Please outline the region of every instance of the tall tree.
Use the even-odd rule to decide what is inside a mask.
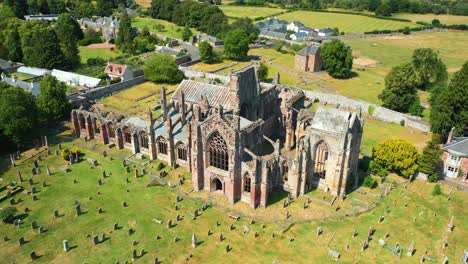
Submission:
[[[32,21],[28,21],[22,24],[20,28],[20,33],[23,56],[23,63],[28,66],[51,69],[56,68],[62,68],[64,64],[64,56],[59,43],[60,43],[54,30],[49,25],[49,23],[35,20]]]
[[[429,175],[429,180],[433,182],[437,181],[439,177],[438,178],[437,171],[438,167],[441,163],[441,158],[442,151],[439,145],[441,141],[441,137],[437,134],[433,134],[432,138],[423,149],[422,155],[420,155],[418,160],[419,170],[420,171],[428,175]]]
[[[0,31],[0,57],[3,57],[9,60],[17,62],[21,62],[23,57],[19,33],[18,31],[21,24],[19,20],[15,18],[9,18],[0,22],[0,27],[4,29]]]
[[[413,51],[412,60],[416,70],[421,77],[424,85],[423,87],[426,91],[432,84],[443,83],[447,81],[447,70],[446,66],[438,55],[438,53],[429,48],[421,48]]]
[[[201,60],[206,63],[209,63],[213,61],[214,57],[213,48],[207,41],[202,41],[198,46]]]
[[[114,6],[113,7],[113,2],[108,0],[96,0],[95,13],[98,16],[102,16],[104,17],[112,15],[112,10]]]
[[[0,130],[2,130],[4,135],[8,137],[19,147],[28,145],[31,141],[34,133],[37,121],[37,111],[33,96],[22,89],[17,87],[8,87],[10,88],[0,89]]]
[[[126,52],[132,52],[132,42],[135,36],[134,31],[131,25],[131,21],[126,10],[123,10],[123,11],[120,17],[119,31],[115,42],[118,48],[123,51]]]
[[[238,60],[242,59],[246,57],[249,49],[249,38],[247,34],[244,30],[240,29],[235,29],[228,32],[224,40],[224,54],[227,58],[231,59]]]
[[[383,3],[376,9],[375,10],[375,14],[381,16],[391,16],[392,10],[392,9],[388,4],[384,3]]]
[[[257,39],[258,38],[259,30],[254,24],[252,20],[253,19],[251,19],[247,17],[243,17],[236,20],[231,26],[232,28],[236,28],[244,30],[248,35],[251,43]]]
[[[27,13],[28,9],[28,5],[26,0],[3,0],[3,3],[11,8],[11,9],[18,18],[23,18]]]
[[[468,62],[465,62],[461,69],[454,74],[447,89],[441,89],[440,95],[437,96],[433,101],[431,113],[431,128],[432,132],[447,136],[452,127],[456,127],[457,134],[462,135],[464,128],[465,130],[468,126]]]
[[[415,102],[417,95],[417,87],[420,87],[422,81],[411,63],[407,63],[402,65],[393,67],[389,74],[385,77],[385,87],[379,97],[383,102],[383,106],[384,106],[393,110],[403,112],[408,112],[411,105]]]
[[[143,68],[145,78],[148,80],[159,83],[176,83],[181,81],[184,75],[179,71],[178,67],[175,62],[175,59],[171,56],[167,54],[156,54],[147,58],[144,63]]]
[[[80,64],[80,56],[78,46],[78,41],[83,38],[83,33],[79,25],[70,13],[65,13],[60,15],[55,25],[55,30],[58,38],[60,42],[61,49],[64,55],[64,67],[72,68]]]
[[[53,75],[48,75],[42,79],[39,85],[40,93],[37,97],[36,103],[42,120],[51,122],[55,121],[59,121],[66,115],[69,108],[68,101],[66,97],[66,84],[57,80]]]
[[[268,66],[264,63],[261,62],[257,71],[258,79],[261,81],[266,81],[268,76],[268,70],[269,72]]]
[[[351,48],[347,47],[344,43],[339,40],[332,40],[332,41],[323,45],[320,52],[321,57],[324,65],[327,71],[332,77],[339,78],[346,78],[350,76],[353,63],[352,52]]]
[[[190,40],[193,35],[193,34],[189,27],[187,26],[185,26],[182,32],[182,37],[183,41],[190,41]]]

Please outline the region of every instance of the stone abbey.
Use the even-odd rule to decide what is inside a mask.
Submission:
[[[114,144],[118,149],[126,148],[135,153],[143,153],[154,159],[166,160],[171,166],[182,166],[191,172],[193,187],[196,191],[203,190],[222,193],[232,204],[242,200],[254,208],[267,206],[269,194],[282,189],[296,197],[318,188],[326,190],[337,196],[344,195],[358,181],[357,168],[363,128],[362,114],[329,107],[319,107],[315,110],[306,109],[306,97],[301,89],[281,85],[277,76],[272,84],[260,83],[257,77],[256,66],[252,65],[230,74],[228,86],[184,79],[168,101],[165,88],[161,88],[161,102],[156,108],[159,115],[154,117],[151,109],[146,118],[102,111],[93,106],[86,110],[82,107],[72,111],[71,116],[75,132],[78,136],[98,139],[104,144]]]

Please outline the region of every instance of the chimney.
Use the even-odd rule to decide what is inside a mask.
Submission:
[[[451,129],[449,134],[447,140],[446,144],[448,144],[452,142],[454,136],[455,128],[456,127],[452,127],[452,129]]]

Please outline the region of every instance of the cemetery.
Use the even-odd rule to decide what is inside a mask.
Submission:
[[[297,198],[279,194],[271,197],[270,206],[254,210],[244,203],[230,204],[225,196],[207,192],[192,192],[191,175],[182,168],[172,168],[163,162],[141,160],[128,151],[109,148],[94,140],[74,139],[67,136],[49,140],[48,146],[13,155],[10,159],[1,160],[2,180],[0,184],[0,208],[13,207],[17,209],[12,224],[0,223],[0,232],[2,236],[0,256],[1,263],[97,263],[103,261],[114,263],[240,263],[330,263],[336,261],[346,263],[415,263],[419,261],[442,263],[447,260],[457,264],[465,253],[467,232],[466,209],[467,194],[443,185],[441,196],[431,196],[432,184],[416,180],[412,182],[390,176],[376,190],[363,187],[339,199],[321,190],[312,191],[308,195]],[[64,149],[73,150],[78,154],[68,156],[68,162],[60,155]]]

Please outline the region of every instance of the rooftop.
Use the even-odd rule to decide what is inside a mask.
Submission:
[[[442,149],[451,153],[459,156],[468,157],[468,137],[456,137],[452,139],[452,142],[447,144],[442,147]]]
[[[178,87],[173,96],[173,98],[177,99],[181,97],[181,92],[183,92],[185,97],[185,101],[191,103],[197,104],[201,103],[202,96],[206,98],[210,106],[216,107],[222,105],[226,109],[228,109],[230,105],[229,102],[229,88],[225,86],[216,85],[207,83],[189,80],[183,80]]]
[[[296,54],[304,56],[306,56],[310,54],[315,55],[320,49],[320,45],[309,45],[305,47],[297,52]]]
[[[311,128],[332,132],[337,132],[339,133],[348,131],[349,121],[355,113],[353,113],[334,108],[323,107],[319,107],[316,111],[311,123]]]

